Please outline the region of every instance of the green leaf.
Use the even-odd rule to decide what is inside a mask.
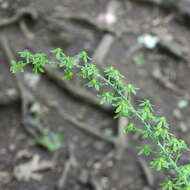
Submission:
[[[129,93],[136,94],[136,93],[138,89],[139,88],[135,88],[132,84],[128,84],[125,89],[126,92]]]
[[[104,92],[106,93],[103,93],[100,95],[97,96],[102,98],[101,99],[100,104],[107,103],[111,103],[116,100],[117,100],[117,97],[114,97],[113,93],[108,92]]]
[[[157,125],[160,127],[168,128],[169,126],[169,125],[166,118],[164,117],[160,117],[158,118],[157,119],[157,123],[158,121]]]
[[[168,146],[171,146],[171,150],[174,152],[180,151],[180,150],[184,149],[189,150],[187,145],[184,140],[178,140],[178,139],[174,137],[175,138],[173,138],[169,141]]]
[[[150,146],[148,145],[142,145],[144,146],[140,146],[138,147],[139,151],[138,155],[144,154],[145,155],[149,155],[154,152]]]
[[[150,162],[151,168],[153,168],[159,171],[160,170],[163,168],[168,169],[170,165],[170,163],[166,161],[161,157],[159,158],[154,158],[153,161]]]
[[[55,54],[56,56],[57,61],[58,60],[62,60],[62,59],[65,55],[62,50],[61,48],[57,48],[55,49],[50,51],[50,52]]]
[[[41,67],[39,67],[38,70],[43,73],[46,71]]]
[[[12,66],[10,67],[10,71],[13,73],[17,72],[15,71],[24,72],[24,68],[26,65],[27,64],[21,61],[15,62],[17,61],[13,61],[11,62]]]
[[[137,128],[135,124],[131,122],[130,122],[127,124],[127,128],[126,126],[124,130],[126,130],[124,131],[128,133],[129,132],[142,132],[142,130],[138,128]]]
[[[155,129],[154,136],[158,137],[162,137],[160,138],[170,140],[171,135],[167,129],[163,128],[162,128],[159,126],[155,126]]]
[[[154,105],[150,103],[151,102],[147,99],[143,99],[145,100],[140,100],[139,103],[140,101],[139,106],[148,108],[152,111],[153,111],[153,107]]]
[[[107,75],[108,77],[113,79],[117,81],[121,78],[124,78],[123,74],[122,76],[119,71],[115,69],[111,66],[112,67],[109,67],[105,68],[106,77]]]
[[[167,180],[163,185],[163,190],[175,190],[176,189],[176,185],[170,180]]]
[[[50,133],[47,134],[49,135],[45,135],[38,138],[35,142],[35,144],[39,145],[47,149],[52,151],[55,150],[56,150],[62,147],[63,139],[63,135],[59,133],[50,132]]]
[[[87,65],[81,67],[80,77],[81,75],[83,79],[84,77],[86,80],[86,78],[90,79],[91,76],[96,75],[99,73],[99,72],[95,65],[94,64],[91,64]]]
[[[66,75],[62,78],[66,79],[70,79],[74,76],[73,72],[68,69],[65,69],[64,72]]]
[[[87,54],[85,51],[81,51],[83,52],[78,53],[76,57],[77,57],[83,60],[84,64],[87,65],[89,60],[90,60],[90,56],[89,58]]]
[[[141,67],[144,66],[144,55],[142,54],[137,54],[139,55],[135,55],[133,58],[133,65],[134,63],[137,67]]]
[[[20,57],[25,58],[27,63],[29,63],[32,59],[33,56],[32,55],[28,50],[23,50],[25,51],[19,52],[20,56]]]
[[[95,87],[95,88],[98,92],[100,89],[100,83],[95,79],[93,79],[85,85],[88,87]]]
[[[152,111],[147,107],[144,107],[144,108],[138,111],[138,113],[142,116],[140,117],[144,120],[153,120],[154,118]]]
[[[130,113],[132,109],[131,106],[128,101],[118,101],[117,103],[113,104],[111,104],[115,107],[116,107],[115,113],[117,113],[115,117],[113,118],[124,117],[129,117],[129,113]]]

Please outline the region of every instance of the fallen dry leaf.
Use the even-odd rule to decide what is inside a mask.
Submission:
[[[22,164],[19,165],[14,168],[14,176],[18,179],[16,180],[30,181],[28,180],[32,179],[40,181],[43,177],[44,176],[40,173],[39,172],[43,170],[50,169],[54,166],[53,162],[49,161],[40,161],[40,156],[36,154],[32,158],[29,162]]]

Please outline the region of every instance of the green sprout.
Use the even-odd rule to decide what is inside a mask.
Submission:
[[[56,61],[53,63],[48,61],[45,54],[41,53],[33,54],[26,50],[20,53],[22,60],[17,62],[13,60],[13,64],[10,69],[14,74],[17,71],[24,72],[24,67],[28,65],[32,65],[32,71],[35,73],[40,72],[44,72],[44,66],[50,64],[54,64],[63,69],[65,79],[70,79],[75,75],[89,81],[84,86],[94,88],[98,91],[102,91],[98,95],[101,104],[108,103],[112,105],[115,109],[115,117],[113,118],[126,117],[131,121],[138,120],[143,124],[143,127],[138,127],[135,123],[130,121],[125,129],[125,132],[138,132],[142,134],[142,138],[151,140],[155,146],[150,147],[150,146],[146,144],[138,148],[139,154],[151,155],[152,159],[150,162],[150,167],[159,171],[163,169],[166,170],[172,170],[172,176],[169,176],[167,181],[162,184],[163,190],[190,190],[190,165],[181,165],[179,162],[183,150],[189,151],[187,144],[182,140],[178,140],[169,130],[169,124],[166,118],[162,116],[157,117],[154,113],[153,106],[149,100],[141,100],[137,106],[134,106],[129,97],[137,93],[138,89],[131,84],[126,85],[123,81],[124,77],[119,71],[112,67],[106,67],[102,73],[95,65],[90,63],[90,59],[84,51],[72,57],[66,56],[60,48],[58,48],[50,52],[55,55]],[[59,147],[59,141],[54,148],[49,145],[49,141],[46,139],[42,139],[38,142],[52,149]],[[61,138],[55,136],[53,141]]]

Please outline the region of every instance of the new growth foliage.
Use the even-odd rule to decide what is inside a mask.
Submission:
[[[17,71],[24,72],[24,67],[28,65],[32,65],[32,70],[34,73],[41,72],[45,72],[45,66],[53,64],[63,69],[64,77],[62,78],[69,79],[77,75],[87,81],[85,85],[90,88],[95,88],[101,104],[106,103],[110,103],[115,109],[115,118],[122,117],[127,117],[130,121],[138,120],[143,124],[143,128],[138,128],[134,122],[129,122],[125,129],[126,132],[137,132],[141,133],[143,138],[151,140],[154,144],[154,148],[147,144],[140,147],[138,147],[139,155],[143,154],[147,156],[151,154],[153,158],[150,162],[150,167],[160,171],[161,169],[172,170],[174,174],[165,182],[163,184],[163,190],[190,190],[190,165],[180,165],[179,162],[182,150],[190,150],[183,140],[178,140],[169,130],[169,123],[165,117],[159,117],[154,114],[153,106],[148,99],[139,101],[137,106],[133,105],[128,97],[137,93],[138,89],[131,84],[124,84],[123,81],[124,76],[120,74],[119,71],[112,67],[106,67],[102,72],[97,68],[95,64],[91,64],[87,53],[83,51],[72,57],[65,55],[62,50],[63,49],[58,48],[50,52],[55,56],[55,61],[53,62],[48,61],[46,54],[40,53],[33,54],[26,50],[19,53],[22,60],[17,62],[13,60],[10,70],[14,73]]]

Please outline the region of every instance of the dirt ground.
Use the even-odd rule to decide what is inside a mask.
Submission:
[[[156,6],[136,3],[132,1],[117,1],[116,22],[110,27],[100,20],[109,8],[110,4],[115,6],[114,1],[102,0],[26,0],[1,0],[0,5],[0,39],[7,39],[16,59],[18,58],[17,53],[24,49],[28,49],[33,52],[47,52],[52,49],[60,47],[69,55],[73,55],[85,49],[92,58],[106,35],[111,35],[114,40],[101,64],[101,66],[112,65],[122,72],[127,78],[126,82],[130,82],[140,89],[139,94],[133,100],[147,98],[154,104],[157,114],[166,116],[170,122],[172,131],[180,138],[185,139],[190,145],[190,117],[190,106],[178,104],[182,102],[188,103],[190,99],[190,60],[188,54],[190,47],[190,36],[189,27],[176,19],[175,12],[161,9]],[[143,141],[137,134],[129,135],[124,152],[119,160],[115,160],[116,148],[111,141],[98,138],[76,127],[80,122],[93,131],[97,131],[104,136],[110,139],[117,139],[118,121],[113,119],[113,110],[105,110],[82,98],[72,94],[71,91],[62,86],[48,75],[42,74],[34,89],[31,90],[35,98],[36,104],[40,105],[43,127],[53,131],[63,133],[63,146],[59,150],[49,151],[33,144],[34,138],[23,125],[22,103],[15,75],[11,74],[9,70],[10,65],[3,46],[0,50],[0,190],[52,190],[56,189],[75,190],[153,190],[160,189],[160,185],[167,176],[166,172],[157,172],[147,167],[149,158],[145,157],[138,158],[136,146],[142,145]],[[154,49],[146,49],[138,44],[137,37],[147,33],[155,35],[161,39],[160,43]],[[16,172],[16,168],[30,162],[35,158],[40,160],[38,167],[34,172],[30,174],[28,180],[24,177],[19,178]],[[190,155],[185,152],[180,162],[185,163],[190,163]],[[134,56],[142,55],[141,65],[134,64]],[[28,13],[15,20],[17,14],[24,10]],[[80,81],[76,80],[72,84],[80,87],[77,88],[83,89]],[[26,77],[25,82],[30,84],[33,79]],[[64,112],[71,117],[67,118],[60,114]],[[42,161],[46,161],[46,167],[42,166]],[[26,167],[24,176],[30,169]],[[59,188],[60,181],[65,184]],[[89,92],[93,98],[93,92]]]

